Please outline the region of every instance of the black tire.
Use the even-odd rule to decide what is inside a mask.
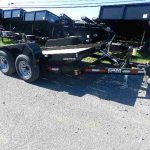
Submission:
[[[5,50],[0,50],[0,69],[3,74],[8,75],[12,75],[15,71],[15,61],[13,56],[9,51]],[[5,67],[3,69],[2,65],[4,65],[5,63]]]
[[[39,66],[38,64],[34,64],[34,63],[31,57],[21,54],[23,55],[19,55],[16,59],[15,66],[16,66],[16,70],[20,78],[24,80],[26,82],[30,83],[35,81],[38,80],[40,72],[39,70]],[[26,67],[22,67],[21,65],[24,65],[24,63]]]

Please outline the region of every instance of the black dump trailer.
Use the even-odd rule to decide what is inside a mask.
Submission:
[[[83,17],[82,20],[84,21],[80,21],[80,22],[72,20],[71,18],[64,14],[58,16],[46,10],[42,10],[44,11],[39,11],[25,12],[24,21],[25,27],[24,31],[29,34],[33,34],[40,37],[47,37],[50,39],[67,37],[68,36],[81,36],[86,39],[88,35],[88,40],[89,38],[91,42],[95,42],[103,38],[106,32],[104,31],[102,26],[87,18],[88,17]],[[28,31],[27,29],[28,26]]]
[[[2,21],[3,25],[5,28],[5,30],[10,31],[11,29],[11,25],[12,11],[10,10],[3,10],[2,15]]]
[[[21,32],[22,34],[23,31],[23,27],[22,29],[23,23],[23,19],[25,10],[21,9],[13,9],[12,12],[12,31],[15,32]]]
[[[2,9],[0,9],[0,32],[2,31],[3,25],[2,25]],[[0,33],[0,34],[2,34]]]
[[[32,12],[25,12],[24,14],[24,18],[23,22],[24,26],[23,25],[24,33],[32,35],[30,34],[34,34],[34,25],[35,15],[35,11],[30,11]]]
[[[0,19],[2,19],[2,9],[0,9]]]
[[[89,41],[91,43],[92,43],[102,40],[106,39],[106,36],[108,36],[105,31],[105,29],[104,31],[105,26],[98,24],[92,20],[87,17],[81,17],[81,20],[80,21],[72,20],[71,18],[64,14],[63,13],[60,17],[61,22],[63,25],[63,27],[64,35],[69,36],[81,36],[84,40],[85,42],[86,40]]]
[[[59,22],[59,17],[56,15],[46,10],[41,10],[43,11],[35,11],[29,12],[25,12],[24,19],[25,29],[25,33],[32,34],[36,35],[36,36],[52,38],[61,37],[62,31],[61,33],[62,28],[61,24]]]
[[[99,19],[103,22],[107,24],[116,34],[127,40],[133,40],[140,41],[145,39],[147,42],[150,37],[150,3],[139,3],[137,4],[132,4],[116,5],[112,5],[102,6],[100,9]]]
[[[10,10],[3,10],[2,23],[5,29],[5,30],[9,31],[18,32],[23,32],[23,27],[22,29],[23,25],[23,19],[25,10],[21,9],[14,9]]]
[[[59,16],[56,15],[46,10],[36,11],[26,12],[25,10],[21,9],[14,9],[10,10],[3,10],[2,13],[2,18],[1,20],[4,27],[6,31],[11,31],[20,33],[24,33],[27,35],[35,35],[37,39],[47,39],[62,38],[70,36],[81,36],[85,42],[88,41],[91,43],[98,42],[96,41],[103,40],[108,36],[104,33],[107,33],[103,30],[103,26],[100,25],[86,17],[82,17],[82,21],[75,21],[68,17],[67,15],[63,14]]]
[[[35,33],[38,33],[37,37],[38,36],[40,36],[52,38],[64,37],[63,34],[62,25],[60,24],[60,20],[59,16],[56,15],[46,10],[42,11],[36,11],[35,16]]]

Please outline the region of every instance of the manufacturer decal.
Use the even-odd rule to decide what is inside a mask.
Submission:
[[[108,73],[121,73],[121,69],[115,68],[109,68],[108,71]]]
[[[72,60],[76,60],[76,58],[63,58],[63,60],[68,60],[66,61]]]

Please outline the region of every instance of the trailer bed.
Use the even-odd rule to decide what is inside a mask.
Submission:
[[[82,44],[74,45],[58,46],[48,47],[42,48],[42,54],[46,57],[50,57],[49,61],[67,61],[67,59],[70,63],[71,59],[73,61],[78,61],[85,57],[90,56],[88,55],[92,54],[97,51],[96,47],[100,47],[105,44],[107,43],[103,42],[97,42],[99,43],[89,44]]]

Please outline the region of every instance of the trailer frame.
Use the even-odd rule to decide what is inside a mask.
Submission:
[[[15,64],[15,68],[12,70],[17,70],[18,75],[24,80],[27,82],[32,82],[38,79],[39,77],[40,71],[45,73],[52,72],[69,73],[73,74],[77,76],[85,73],[108,74],[132,75],[150,75],[150,64],[141,64],[130,62],[131,52],[132,54],[132,47],[130,46],[126,47],[128,46],[120,45],[125,47],[126,49],[126,57],[123,59],[118,58],[109,53],[111,49],[110,49],[114,42],[110,41],[102,41],[104,42],[99,42],[92,44],[81,44],[75,45],[57,46],[40,48],[36,43],[27,43],[13,44],[5,46],[0,47],[0,59],[1,57],[1,53],[4,52],[7,54],[12,55],[13,59],[13,64]],[[19,71],[19,65],[18,61],[21,61],[25,66],[20,69],[26,73],[32,72],[30,73],[35,76],[37,77],[35,78],[34,76],[32,80],[31,80],[24,78]],[[93,62],[91,63],[86,63],[82,61],[82,60],[87,57],[91,57],[97,59]],[[106,60],[110,61],[110,64],[104,64],[100,62],[102,60]],[[2,71],[2,64],[0,64],[1,69]],[[11,60],[7,60],[8,62]]]

